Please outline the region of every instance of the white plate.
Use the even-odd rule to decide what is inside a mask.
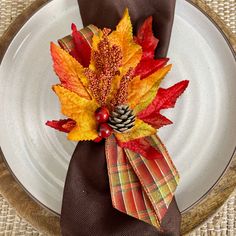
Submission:
[[[190,80],[190,86],[186,92],[181,98],[174,110],[170,110],[164,113],[174,121],[174,125],[163,128],[159,133],[181,174],[181,182],[176,193],[177,199],[181,212],[187,209],[209,191],[223,173],[231,158],[235,147],[236,139],[236,78],[236,66],[235,59],[225,39],[213,23],[196,8],[185,1],[179,0],[177,4],[175,21],[169,55],[174,67],[162,85],[165,87],[186,79]],[[12,42],[3,59],[0,69],[0,96],[1,100],[0,133],[0,145],[10,168],[19,181],[32,196],[44,205],[55,212],[60,214],[64,182],[69,162],[76,144],[68,141],[65,134],[52,130],[43,124],[48,120],[61,118],[58,99],[51,90],[51,85],[56,84],[58,81],[52,69],[52,63],[49,51],[49,43],[58,39],[70,33],[70,25],[73,21],[80,27],[82,27],[81,19],[76,0],[53,0],[35,14],[18,33]]]

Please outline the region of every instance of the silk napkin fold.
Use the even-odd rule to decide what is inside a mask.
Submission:
[[[180,213],[176,204],[175,200],[173,200],[163,220],[161,225],[163,232],[161,232],[152,226],[127,215],[118,211],[112,206],[106,162],[105,151],[105,142],[98,143],[90,142],[80,142],[77,146],[70,163],[66,180],[64,192],[61,216],[61,227],[63,236],[106,236],[110,235],[114,236],[149,235],[179,235],[180,227]],[[131,18],[135,28],[146,18],[151,15],[153,16],[154,30],[155,35],[160,41],[156,55],[157,58],[165,57],[167,53],[170,39],[174,15],[175,0],[119,0],[115,1],[107,0],[80,0],[78,1],[84,26],[93,24],[101,28],[105,27],[109,27],[113,29],[121,17],[126,7],[128,7],[131,15]]]

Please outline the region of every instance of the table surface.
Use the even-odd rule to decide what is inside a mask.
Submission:
[[[219,212],[212,218],[206,223],[198,229],[191,233],[191,236],[204,235],[228,236],[232,236],[236,235],[236,191],[225,204]],[[35,236],[43,235],[35,229],[28,223],[22,218],[18,216],[16,211],[8,204],[7,200],[0,195],[0,236],[16,235],[17,236],[26,236],[30,235]],[[2,35],[12,21],[28,6],[36,0],[0,0],[0,36]],[[236,0],[202,0],[214,10],[221,18],[236,36]]]

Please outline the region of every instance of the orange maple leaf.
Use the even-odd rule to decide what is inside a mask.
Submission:
[[[81,64],[77,61],[68,53],[55,44],[51,42],[51,54],[52,56],[54,69],[60,80],[62,85],[66,88],[76,93],[80,96],[87,99],[91,100],[91,97],[87,89],[88,82],[83,72],[84,69]]]

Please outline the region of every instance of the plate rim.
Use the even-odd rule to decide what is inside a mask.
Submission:
[[[6,52],[12,41],[20,30],[29,19],[42,8],[53,0],[37,0],[28,7],[10,24],[8,28],[5,32],[0,39],[0,66]],[[182,228],[182,232],[186,233],[192,230],[202,223],[213,214],[212,212],[203,220],[200,221],[193,226],[189,227],[185,224],[190,222],[192,216],[196,214],[202,202],[205,202],[206,206],[209,197],[209,194],[214,191],[218,184],[226,175],[229,171],[234,159],[236,163],[236,145],[233,153],[227,165],[224,170],[220,176],[208,191],[200,198],[190,206],[181,212],[183,219]],[[14,177],[15,181],[26,194],[30,197],[32,201],[48,211],[59,217],[60,215],[42,203],[28,191],[15,175],[8,163],[0,147],[0,162],[2,158],[10,174]],[[236,53],[234,50],[233,46],[225,33],[213,17],[211,16],[197,4],[195,0],[184,0],[193,6],[198,10],[206,17],[207,17],[221,34],[229,47],[236,62]],[[230,190],[227,195],[223,197],[224,199],[215,210],[215,211],[227,200],[229,195],[234,191]],[[236,186],[236,179],[233,185]]]
[[[205,11],[192,1],[190,0],[184,0],[189,3],[196,8],[211,21],[211,22],[217,29],[221,34],[226,42],[234,58],[234,59],[236,63],[236,52],[233,47],[230,41],[224,32],[212,17],[209,16]],[[202,197],[188,207],[182,212],[180,212],[184,214],[184,213],[190,210],[200,202],[201,202],[203,198],[205,198],[208,193],[211,192],[220,180],[225,174],[229,167],[234,157],[236,157],[236,143],[235,146],[228,163],[222,172],[222,173],[216,181],[212,186],[212,187],[207,190],[202,196]]]

